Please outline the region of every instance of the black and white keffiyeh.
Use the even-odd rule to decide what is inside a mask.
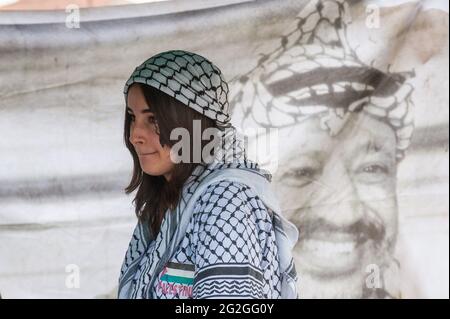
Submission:
[[[295,22],[280,38],[279,43],[271,51],[261,53],[256,66],[248,72],[230,80],[232,87],[230,99],[230,108],[243,112],[241,127],[250,125],[268,128],[283,128],[297,125],[311,117],[320,117],[321,128],[335,136],[346,123],[352,113],[363,112],[389,125],[396,134],[396,160],[402,160],[411,142],[414,127],[412,95],[413,89],[410,79],[415,75],[414,71],[398,72],[383,71],[362,61],[348,42],[347,33],[347,24],[351,18],[348,12],[348,3],[344,0],[314,0],[306,3],[297,16]]]
[[[157,54],[148,59],[136,68],[126,83],[124,89],[125,99],[126,101],[129,88],[133,83],[142,83],[153,87],[180,101],[187,106],[212,119],[219,124],[225,124],[229,122],[230,118],[228,107],[228,85],[220,69],[206,58],[198,54],[182,50],[171,50],[163,52]]]
[[[156,238],[152,240],[147,227],[140,223],[136,226],[123,263],[119,283],[118,298],[180,298],[184,296],[195,298],[297,298],[297,276],[292,256],[292,250],[298,239],[298,229],[282,216],[279,204],[270,188],[271,174],[245,157],[245,150],[236,146],[243,143],[236,138],[235,129],[224,130],[222,137],[227,148],[211,164],[198,166],[185,184],[179,204],[174,211],[168,210]],[[192,233],[198,234],[193,240]]]
[[[184,185],[180,201],[174,210],[167,210],[158,234],[151,235],[147,226],[139,222],[136,226],[124,259],[119,280],[118,298],[179,298],[183,296],[194,298],[297,298],[297,276],[291,252],[298,239],[298,229],[281,215],[280,206],[270,187],[271,174],[247,158],[243,140],[239,138],[236,129],[231,125],[228,107],[228,86],[219,69],[204,57],[187,51],[173,50],[155,55],[136,68],[124,87],[125,101],[130,86],[137,82],[155,87],[186,105],[214,120],[220,129],[220,146],[209,161],[196,167]]]

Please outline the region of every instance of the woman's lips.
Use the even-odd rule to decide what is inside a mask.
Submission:
[[[153,152],[151,153],[144,153],[138,154],[141,156],[146,156],[155,154],[158,152]]]

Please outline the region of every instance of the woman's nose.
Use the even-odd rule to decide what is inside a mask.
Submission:
[[[133,145],[142,144],[145,142],[145,138],[144,131],[141,129],[137,127],[133,127],[135,128],[131,128],[130,141]]]

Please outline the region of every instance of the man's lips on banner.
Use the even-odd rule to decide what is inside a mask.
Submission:
[[[360,219],[347,226],[340,227],[323,218],[314,218],[308,217],[303,220],[297,218],[292,221],[299,228],[300,234],[299,241],[297,245],[297,249],[301,257],[300,263],[312,272],[318,275],[336,275],[354,272],[363,259],[364,253],[373,253],[373,249],[380,247],[385,237],[385,230],[384,226],[377,222],[367,219]]]

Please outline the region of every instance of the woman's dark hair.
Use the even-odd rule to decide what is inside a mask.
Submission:
[[[162,176],[152,176],[145,173],[141,168],[138,156],[133,146],[129,140],[130,136],[130,128],[131,118],[129,114],[125,111],[124,136],[124,141],[133,158],[134,166],[132,177],[130,183],[125,189],[126,195],[137,189],[138,189],[133,202],[135,206],[135,212],[139,220],[148,226],[152,236],[156,237],[167,209],[174,209],[180,198],[183,185],[197,165],[202,165],[205,163],[194,163],[192,160],[187,163],[176,163],[172,172],[169,182]],[[202,133],[207,128],[216,127],[215,122],[211,119],[196,111],[170,96],[161,91],[150,86],[138,83],[133,83],[140,87],[147,103],[154,114],[159,130],[160,143],[162,146],[167,145],[171,147],[179,141],[177,140],[170,140],[170,133],[174,128],[183,127],[189,131],[191,158],[193,155],[193,120],[200,120]],[[201,140],[201,149],[211,140]]]

